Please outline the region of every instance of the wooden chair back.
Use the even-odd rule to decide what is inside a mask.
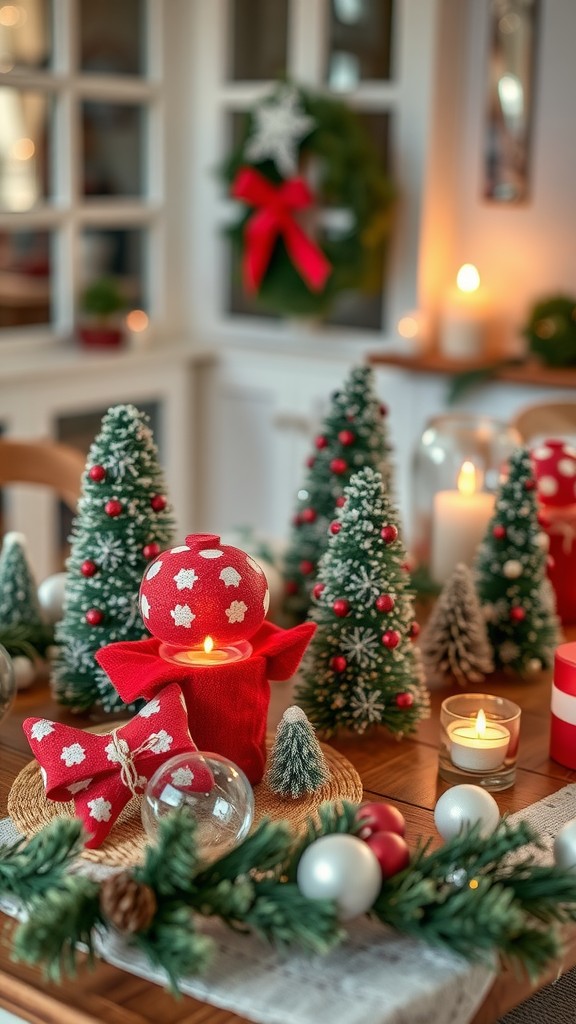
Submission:
[[[49,487],[74,512],[81,493],[81,479],[86,461],[85,454],[70,446],[49,440],[14,440],[10,438],[0,438],[0,487],[9,484],[34,484]]]
[[[529,442],[534,439],[557,439],[567,438],[576,439],[576,401],[572,402],[550,402],[535,404],[521,409],[512,419],[510,425],[516,429],[524,442]]]

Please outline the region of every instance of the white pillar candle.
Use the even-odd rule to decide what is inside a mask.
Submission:
[[[485,297],[480,287],[480,277],[476,268],[471,264],[464,264],[458,271],[455,288],[449,294],[442,310],[439,342],[441,354],[456,360],[473,360],[482,357],[485,347],[487,324],[487,313]]]
[[[487,723],[484,712],[480,709],[476,719],[471,719],[470,723],[454,722],[448,726],[448,734],[450,745],[450,757],[454,765],[464,770],[477,771],[493,771],[504,763],[510,740],[510,731],[504,726],[496,722]]]
[[[486,528],[494,507],[494,495],[476,490],[476,471],[473,463],[467,461],[463,465],[458,478],[458,489],[437,492],[433,500],[431,559],[431,574],[436,583],[443,583],[448,579],[456,565],[460,562],[470,565],[474,559],[477,548],[483,538]]]

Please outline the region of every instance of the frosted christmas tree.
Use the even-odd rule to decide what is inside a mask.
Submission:
[[[352,475],[367,465],[380,471],[383,475],[385,489],[389,491],[392,472],[386,426],[386,410],[375,395],[373,371],[368,367],[359,367],[352,370],[342,389],[332,395],[330,407],[314,445],[314,452],[307,460],[307,473],[298,498],[283,568],[285,592],[284,613],[289,621],[302,621],[307,617],[320,559],[328,544],[328,528],[343,500],[343,492]]]
[[[45,656],[47,649],[53,642],[53,628],[43,621],[35,580],[27,557],[25,536],[16,532],[9,532],[4,537],[0,554],[0,642],[14,659],[13,663],[19,685],[29,684],[35,673],[31,663]]]
[[[315,792],[329,780],[329,772],[322,750],[311,724],[301,708],[294,706],[286,710],[277,728],[275,740],[269,755],[266,780],[270,789],[277,794],[287,797],[297,798]]]
[[[405,568],[405,550],[399,537],[397,512],[384,490],[381,475],[368,466],[353,476],[344,493],[345,501],[332,525],[330,541],[319,568],[311,617],[318,627],[304,660],[301,681],[295,696],[317,730],[329,735],[341,727],[362,733],[370,726],[383,724],[397,736],[410,732],[428,712],[428,700],[419,653],[413,644],[418,628],[414,620],[413,601]]]
[[[73,525],[71,551],[67,564],[63,620],[56,626],[56,639],[60,647],[54,671],[55,695],[61,703],[82,711],[97,703],[107,712],[124,708],[108,677],[93,658],[96,651],[114,641],[140,639],[147,635],[138,610],[139,587],[147,564],[171,544],[173,537],[173,516],[165,495],[165,486],[147,416],[131,405],[120,405],[110,409],[103,419],[101,431],[90,448],[77,515]]]
[[[475,590],[471,570],[461,562],[456,567],[443,588],[422,635],[420,645],[427,679],[449,683],[457,682],[461,685],[482,682],[486,674],[493,671],[492,653],[481,608]]]
[[[550,586],[546,576],[546,566],[548,539],[539,527],[535,485],[528,449],[520,448],[511,456],[508,479],[502,484],[496,500],[495,510],[478,553],[475,565],[476,587],[485,618],[496,665],[528,676],[553,664],[554,649],[560,641],[560,630]]]

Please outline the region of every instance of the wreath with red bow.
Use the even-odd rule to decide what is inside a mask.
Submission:
[[[282,315],[322,315],[328,312],[337,296],[345,290],[374,293],[381,289],[386,247],[391,231],[395,190],[358,116],[342,102],[284,83],[255,105],[247,117],[242,140],[222,170],[232,196],[245,206],[239,219],[231,231],[245,294],[258,299],[262,306]]]

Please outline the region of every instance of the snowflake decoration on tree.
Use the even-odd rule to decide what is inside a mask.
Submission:
[[[381,695],[378,691],[372,691],[368,692],[361,686],[356,686],[350,701],[350,704],[353,709],[353,717],[362,721],[365,725],[379,723],[382,719],[382,714],[385,710],[385,706],[380,699]]]
[[[377,635],[374,630],[360,627],[354,627],[349,634],[345,635],[341,638],[340,645],[343,652],[352,660],[356,661],[359,666],[365,668],[374,660],[379,646],[379,640]]]
[[[315,129],[315,120],[303,112],[297,92],[291,88],[286,88],[274,100],[261,103],[254,111],[255,131],[248,141],[245,152],[248,160],[256,162],[271,158],[280,173],[286,177],[292,177],[297,171],[298,143]]]

